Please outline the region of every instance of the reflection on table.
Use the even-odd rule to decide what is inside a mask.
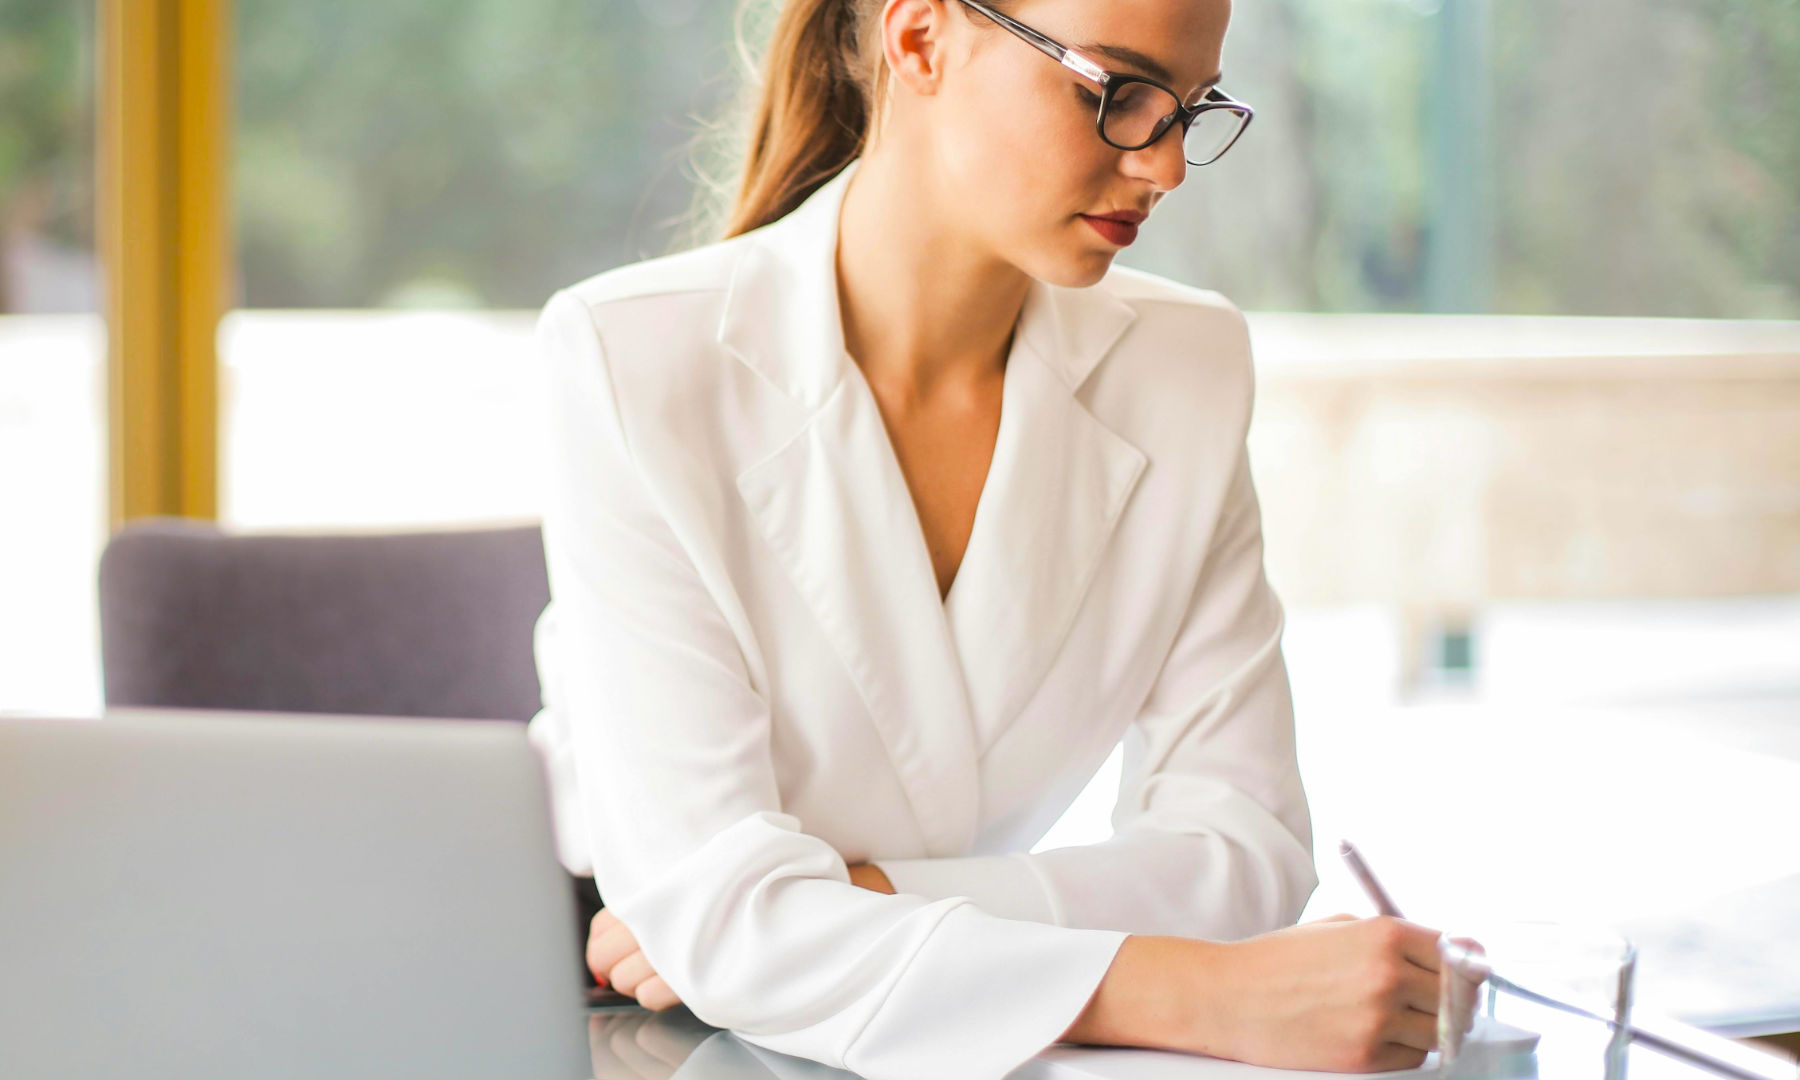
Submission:
[[[593,1009],[589,1017],[589,1037],[595,1080],[744,1080],[853,1078],[855,1074],[804,1059],[769,1051],[746,1042],[730,1032],[703,1024],[685,1006],[657,1012],[636,1008]]]
[[[706,1025],[681,1006],[658,1013],[634,1007],[594,1009],[588,1017],[594,1080],[817,1080],[856,1077],[853,1073],[754,1046],[728,1031]],[[1012,1073],[1011,1080],[1300,1080],[1334,1075],[1269,1069],[1180,1053],[1058,1044]],[[1543,1036],[1530,1067],[1513,1080],[1601,1080],[1599,1045],[1605,1042],[1606,1032],[1586,1022],[1546,1013],[1537,1026]],[[1778,1080],[1800,1080],[1800,1073],[1791,1062],[1695,1030],[1693,1038],[1704,1042],[1699,1048]],[[1629,1080],[1718,1080],[1712,1074],[1639,1045],[1630,1048],[1626,1070]],[[1400,1073],[1373,1074],[1359,1079],[1435,1077],[1435,1054],[1424,1069]],[[1677,1032],[1660,1026],[1662,1033],[1673,1035]]]

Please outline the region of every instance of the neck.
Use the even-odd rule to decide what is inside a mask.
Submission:
[[[1002,371],[1015,324],[1030,283],[1027,274],[972,244],[953,215],[933,212],[930,207],[951,205],[932,186],[929,172],[892,154],[865,152],[848,184],[840,214],[836,269],[846,348],[870,381],[918,398],[990,380]]]

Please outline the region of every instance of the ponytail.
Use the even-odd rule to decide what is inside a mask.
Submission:
[[[885,0],[741,0],[734,29],[742,83],[724,124],[696,147],[703,150],[710,141],[717,157],[736,174],[721,183],[697,153],[695,164],[701,184],[688,224],[690,235],[677,243],[696,244],[733,237],[783,217],[863,151],[886,67],[878,42],[867,40]],[[766,39],[751,25],[771,1],[780,6]],[[747,43],[760,37],[769,43],[760,65]]]
[[[745,154],[740,187],[723,233],[726,239],[784,216],[863,150],[884,63],[875,71],[867,64],[864,44],[864,23],[871,22],[881,7],[880,0],[786,0],[770,41],[766,70]]]
[[[688,236],[676,238],[677,248],[731,238],[774,221],[790,212],[864,150],[870,132],[880,117],[888,71],[876,25],[886,0],[739,0],[734,30],[741,85],[723,120],[695,142],[694,163],[699,186],[692,211],[685,218]],[[755,22],[774,4],[774,26],[765,34]],[[747,43],[766,39],[768,46],[760,61]],[[709,164],[721,164],[731,177],[721,182]]]

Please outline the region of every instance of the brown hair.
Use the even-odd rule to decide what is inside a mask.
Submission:
[[[736,44],[744,78],[727,123],[722,154],[735,176],[724,184],[712,179],[696,153],[701,189],[689,220],[694,242],[730,238],[776,220],[792,210],[863,150],[870,130],[880,118],[887,68],[875,25],[886,0],[773,0],[779,5],[761,64],[746,45],[759,36],[753,28],[755,14],[770,0],[744,0],[736,13]],[[727,208],[722,194],[736,186]]]

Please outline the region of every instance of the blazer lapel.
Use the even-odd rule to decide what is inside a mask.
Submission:
[[[1075,395],[1084,378],[1136,318],[1132,307],[1099,288],[1066,289],[1033,280],[1021,313],[1016,345],[1008,361],[999,434],[970,540],[947,601],[947,612],[970,699],[978,752],[985,752],[1025,708],[1066,637],[1122,511],[1147,461],[1144,453],[1089,414]]]
[[[854,161],[789,214],[759,231],[736,264],[719,330],[719,342],[802,406],[796,431],[736,477],[737,487],[759,529],[810,608],[863,697],[912,802],[930,856],[964,855],[972,844],[979,812],[979,779],[968,702],[919,521],[874,398],[845,351],[835,277],[837,214]]]
[[[1031,281],[1007,363],[998,438],[967,549],[946,602],[941,602],[915,507],[872,394],[844,347],[835,268],[838,214],[855,159],[789,214],[751,235],[733,273],[718,332],[720,343],[799,405],[794,429],[735,479],[747,508],[854,679],[909,794],[930,855],[964,855],[974,841],[980,812],[979,758],[1025,707],[1063,641],[1145,462],[1144,454],[1091,415],[1075,396],[1084,379],[1136,318],[1133,307],[1100,288],[1068,289]]]

